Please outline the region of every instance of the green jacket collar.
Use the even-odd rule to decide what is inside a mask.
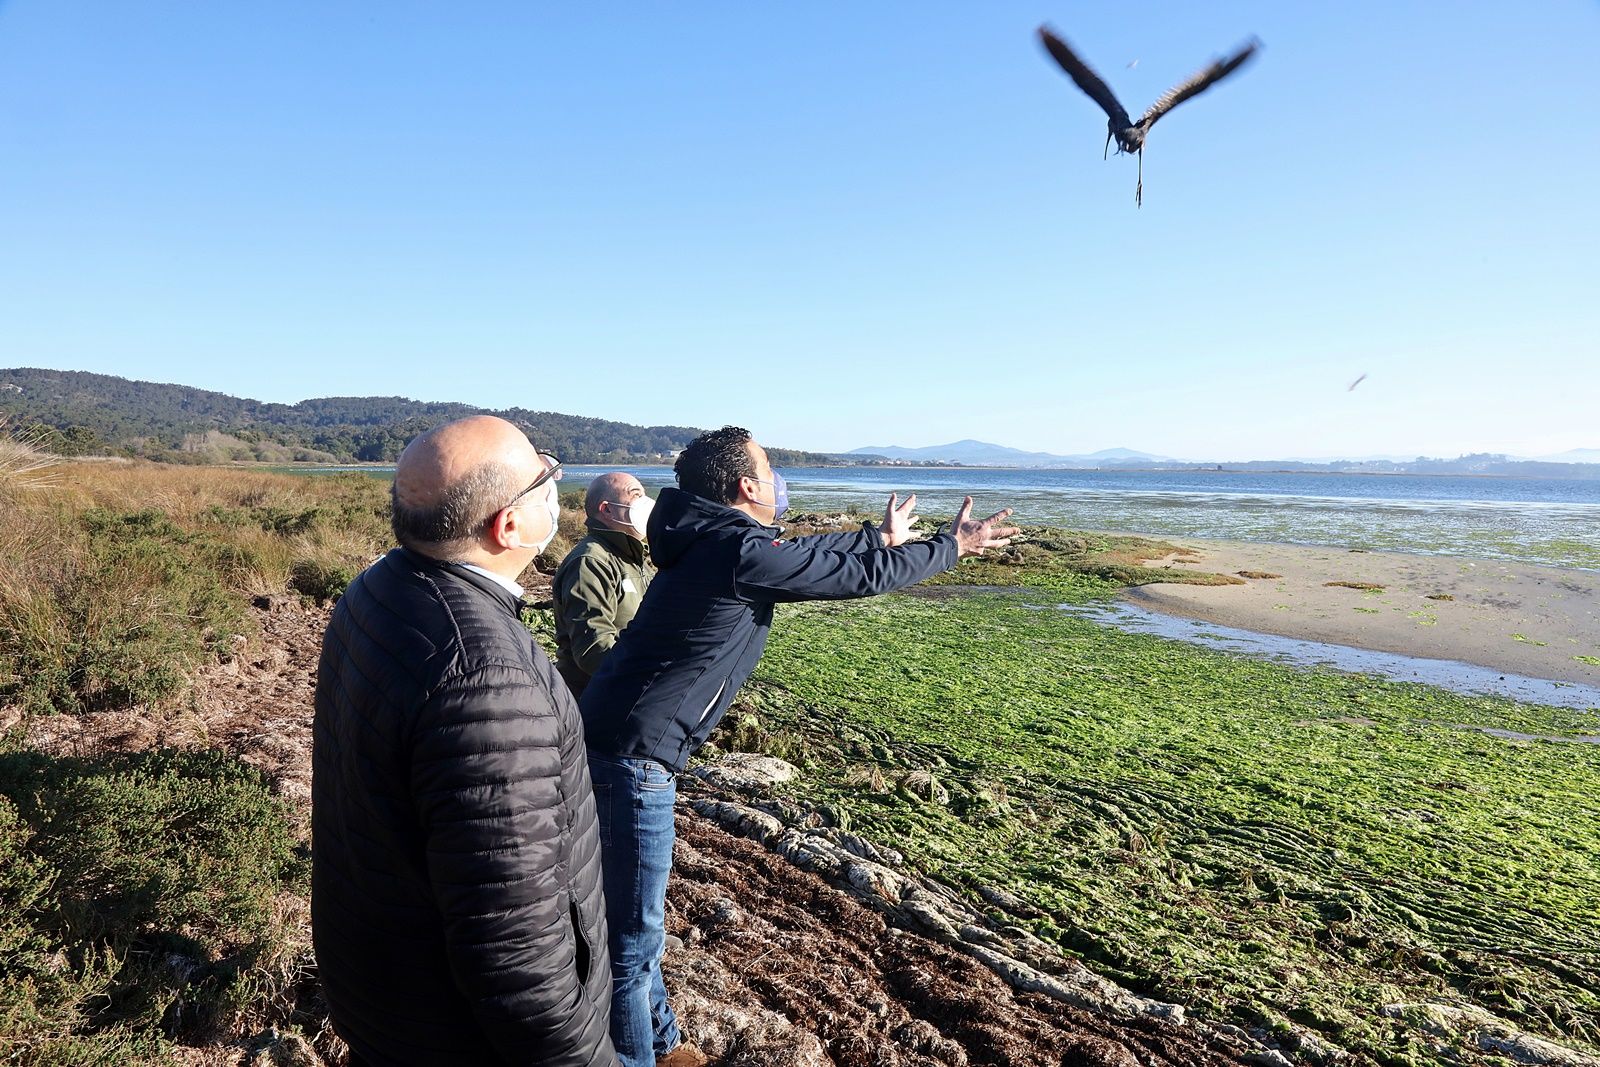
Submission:
[[[590,519],[586,524],[589,535],[604,545],[611,552],[621,558],[642,566],[646,557],[646,544],[628,534],[607,528]]]

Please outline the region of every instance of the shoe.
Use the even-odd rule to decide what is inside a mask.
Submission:
[[[656,1067],[702,1067],[709,1063],[709,1058],[694,1045],[684,1042],[665,1055],[656,1059]]]

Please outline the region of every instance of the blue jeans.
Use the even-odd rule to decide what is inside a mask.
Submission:
[[[682,1041],[675,1015],[669,1005],[661,973],[666,895],[674,838],[675,775],[657,761],[599,755],[591,750],[588,754],[602,844],[602,860],[613,984],[610,1028],[614,1046],[624,1067],[650,1067]]]

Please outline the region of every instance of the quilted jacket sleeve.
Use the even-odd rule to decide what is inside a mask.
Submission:
[[[592,1067],[617,1063],[603,1018],[583,994],[581,968],[596,956],[584,945],[558,869],[571,814],[561,783],[562,722],[549,691],[522,669],[509,665],[489,665],[447,682],[429,697],[413,734],[412,791],[423,836],[427,869],[444,923],[446,948],[454,982],[468,1000],[484,1032],[506,1062]]]

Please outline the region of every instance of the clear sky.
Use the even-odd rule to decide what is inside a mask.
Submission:
[[[387,395],[555,410],[649,424],[747,425],[765,442],[829,450],[976,438],[1066,454],[1116,446],[1200,459],[1502,451],[1533,456],[1600,444],[1600,5],[1591,0],[1298,3],[1009,2],[611,4],[0,0],[0,364],[92,370],[285,402],[323,395]],[[1265,43],[1255,64],[1164,118],[1146,150],[1144,209],[1134,209],[1135,160],[1101,157],[1105,120],[1038,48],[1033,29],[1048,20],[1095,65],[1136,116],[1163,88],[1254,33]]]

